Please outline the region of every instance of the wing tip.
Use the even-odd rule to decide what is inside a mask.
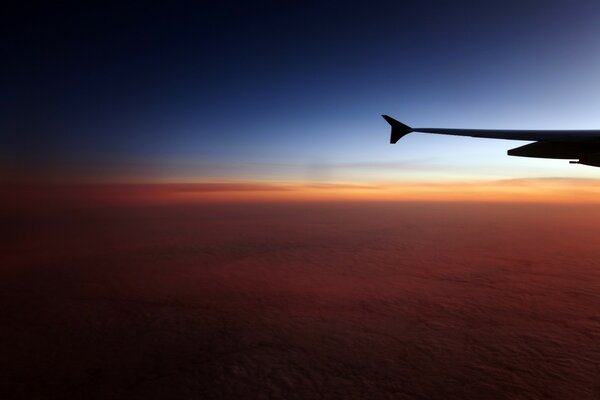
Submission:
[[[389,116],[385,114],[381,116],[389,123],[391,127],[390,144],[394,144],[400,139],[404,136],[413,131],[412,128],[400,122]]]

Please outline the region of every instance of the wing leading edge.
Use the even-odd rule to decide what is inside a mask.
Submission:
[[[382,116],[391,126],[390,144],[394,144],[404,136],[412,132],[439,134],[483,138],[514,140],[531,141],[535,142],[508,151],[508,155],[525,157],[571,159],[577,163],[600,167],[600,130],[505,130],[471,129],[421,128],[412,128],[386,115]]]

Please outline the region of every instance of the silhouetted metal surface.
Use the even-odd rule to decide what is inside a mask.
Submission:
[[[505,130],[471,129],[421,128],[412,128],[386,115],[382,116],[391,126],[390,143],[394,144],[404,136],[412,132],[427,133],[484,138],[512,140],[534,141],[536,142],[507,151],[507,155],[526,157],[579,160],[574,163],[600,167],[600,130]]]

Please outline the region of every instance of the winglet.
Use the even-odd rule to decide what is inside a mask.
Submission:
[[[394,144],[401,138],[407,134],[413,131],[412,128],[392,118],[387,115],[381,115],[391,126],[391,130],[390,143]]]

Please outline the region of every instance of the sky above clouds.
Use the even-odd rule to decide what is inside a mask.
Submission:
[[[50,4],[38,9],[9,5],[4,28],[9,59],[2,81],[4,95],[0,121],[0,159],[4,170],[85,180],[163,182],[240,181],[385,183],[393,182],[501,180],[531,178],[595,178],[598,170],[561,161],[506,157],[506,150],[524,143],[412,134],[393,146],[388,143],[389,127],[379,115],[388,114],[414,127],[558,129],[599,129],[600,100],[600,27],[600,5],[594,2],[432,2],[420,3],[308,2],[291,4],[276,2],[221,2],[211,5],[189,2],[158,5],[95,7],[83,4]]]

